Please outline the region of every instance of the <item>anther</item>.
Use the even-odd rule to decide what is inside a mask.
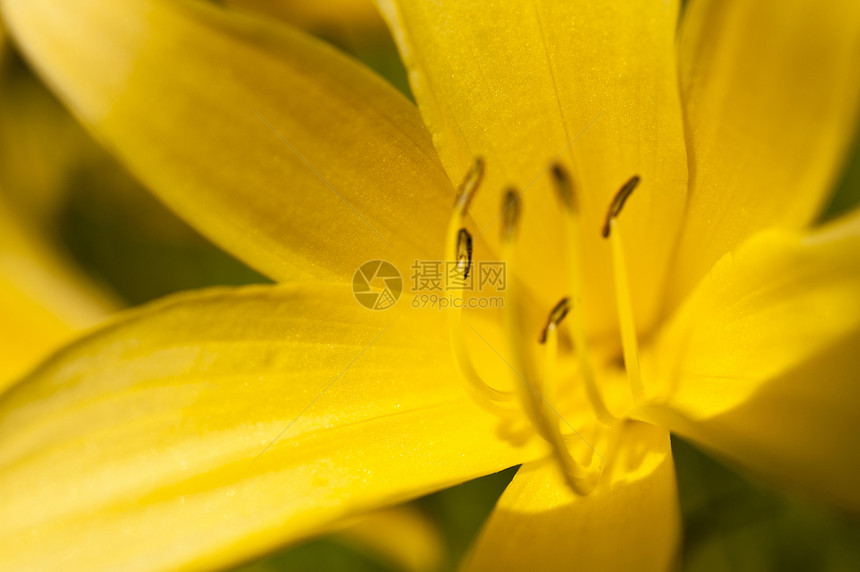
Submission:
[[[517,226],[520,216],[520,199],[518,194],[513,188],[506,191],[503,199],[502,212],[503,221],[502,226],[502,235],[503,239],[511,239],[516,231]]]
[[[565,317],[567,316],[569,309],[569,301],[566,297],[561,299],[551,311],[546,323],[541,332],[539,340],[539,343],[543,344],[546,343],[548,332],[553,328],[557,328]]]
[[[464,280],[468,278],[472,263],[472,236],[465,228],[461,228],[458,233],[457,242],[457,268],[460,275]]]
[[[455,209],[459,212],[461,216],[465,216],[469,206],[483,178],[485,165],[483,158],[479,156],[476,157],[472,166],[460,183],[455,201]]]
[[[608,211],[602,231],[603,238],[607,238],[610,236],[612,221],[619,215],[627,200],[640,182],[640,177],[635,175],[623,185],[614,197]]]
[[[577,211],[576,199],[574,194],[572,181],[568,173],[561,164],[555,163],[552,167],[552,173],[555,184],[555,188],[563,205],[570,211]]]

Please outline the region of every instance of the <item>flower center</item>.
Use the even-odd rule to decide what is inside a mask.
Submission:
[[[513,188],[504,191],[502,205],[502,251],[509,277],[504,310],[504,329],[509,359],[496,352],[513,373],[513,390],[503,390],[486,382],[475,367],[464,338],[462,290],[454,290],[451,295],[461,299],[452,304],[448,316],[448,327],[454,355],[465,380],[468,393],[480,406],[499,417],[501,434],[513,440],[525,436],[517,429],[524,416],[528,423],[525,433],[536,433],[548,443],[567,483],[577,493],[587,495],[598,483],[603,471],[603,458],[556,409],[559,384],[564,375],[561,371],[560,335],[565,329],[572,342],[572,350],[576,365],[576,378],[582,385],[590,409],[599,423],[608,427],[620,421],[609,409],[600,390],[597,373],[589,347],[584,306],[583,252],[579,238],[581,220],[575,188],[567,171],[558,163],[551,168],[553,183],[562,207],[565,228],[568,295],[549,310],[544,326],[540,332],[529,332],[525,326],[525,306],[517,273],[518,263],[517,241],[522,198]],[[611,243],[616,299],[624,360],[633,400],[638,404],[645,398],[639,364],[638,345],[618,216],[639,182],[639,177],[635,176],[621,187],[609,207],[602,233]],[[447,228],[446,258],[456,261],[456,270],[465,280],[472,270],[473,239],[464,223],[471,203],[483,179],[485,163],[478,157],[460,185],[453,212]],[[585,458],[580,454],[574,456],[573,445],[588,445]]]

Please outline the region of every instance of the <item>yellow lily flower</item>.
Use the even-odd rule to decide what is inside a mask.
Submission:
[[[668,569],[675,563],[680,519],[668,431],[679,433],[759,474],[846,510],[860,510],[853,378],[860,331],[860,213],[812,228],[852,134],[860,84],[860,3],[692,1],[678,29],[678,3],[379,3],[409,70],[420,112],[389,86],[344,56],[297,31],[202,2],[155,0],[2,0],[3,18],[22,50],[74,112],[164,201],[214,241],[283,285],[186,293],[132,312],[59,352],[0,399],[0,560],[8,569],[146,569],[223,567],[330,529],[342,519],[521,463],[467,562],[471,568]],[[378,312],[358,305],[350,288],[355,271],[367,260],[384,259],[403,271],[419,260],[451,260],[460,276],[499,255],[509,264],[505,308],[496,312],[415,310],[415,297]]]

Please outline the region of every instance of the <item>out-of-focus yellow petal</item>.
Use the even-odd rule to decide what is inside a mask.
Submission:
[[[671,282],[673,301],[676,305],[722,255],[733,250],[756,231],[771,226],[798,228],[812,221],[829,196],[856,127],[860,85],[860,2],[846,1],[773,0],[750,2],[743,0],[693,0],[684,15],[679,50],[682,86],[687,122],[691,186],[688,212],[681,240],[677,269]]]
[[[34,294],[14,281],[15,277],[9,276],[4,272],[0,272],[0,316],[2,316],[2,332],[0,332],[0,392],[33,367],[50,352],[72,337],[75,329],[60,317],[42,304],[42,300],[33,298]],[[49,296],[58,292],[49,280],[43,281],[39,280],[44,286]]]
[[[361,550],[370,550],[378,557],[395,565],[401,570],[409,572],[428,572],[439,569],[444,559],[445,547],[438,528],[425,514],[414,508],[404,506],[374,512],[357,518],[356,522],[339,533],[339,537]]]
[[[656,406],[643,415],[736,460],[766,476],[805,489],[843,507],[860,511],[860,459],[852,452],[860,449],[857,409],[860,392],[857,377],[860,358],[860,218],[859,211],[805,237],[786,231],[770,231],[756,236],[733,255],[727,255],[698,287],[654,347],[655,364],[649,377]]]
[[[326,529],[336,520],[417,496],[533,458],[530,450],[515,448],[495,437],[496,420],[475,406],[459,385],[440,313],[415,310],[402,303],[386,311],[369,311],[356,302],[348,285],[318,285],[287,287],[263,286],[179,296],[131,314],[60,352],[0,399],[0,567],[7,569],[112,569],[219,568]]]
[[[607,331],[615,328],[610,251],[600,231],[612,197],[632,175],[641,175],[642,184],[626,207],[621,227],[626,244],[639,326],[646,328],[654,312],[685,203],[687,172],[674,46],[678,2],[519,1],[479,2],[448,1],[431,3],[378,0],[410,73],[411,85],[442,161],[452,179],[459,178],[477,154],[486,157],[486,181],[472,208],[478,226],[497,238],[502,190],[511,185],[523,191],[521,240],[528,257],[523,257],[524,273],[552,305],[566,292],[563,283],[564,253],[558,202],[547,168],[557,159],[572,171],[584,220],[582,232],[588,280],[585,304],[593,330]]]
[[[2,319],[0,330],[0,392],[28,369],[34,367],[38,361],[70,339],[76,330],[93,325],[113,310],[116,304],[91,283],[63,261],[55,252],[20,224],[1,199],[0,201],[0,315]]]
[[[534,570],[669,571],[676,559],[680,538],[680,512],[669,434],[666,430],[648,424],[632,422],[618,432],[620,442],[597,489],[587,496],[576,495],[565,485],[556,466],[540,463],[523,466],[501,497],[470,558],[467,570]]]
[[[18,216],[32,226],[55,231],[57,222],[70,192],[73,177],[79,174],[87,161],[101,151],[84,130],[52,96],[41,82],[30,74],[16,54],[11,51],[3,59],[0,69],[0,171],[0,185],[5,199]]]
[[[2,4],[7,24],[27,56],[72,109],[163,200],[216,243],[276,280],[303,276],[349,281],[361,262],[381,257],[406,269],[416,257],[438,259],[453,192],[414,106],[383,81],[326,45],[271,21],[246,17],[205,2],[134,0],[118,3],[102,0],[74,0],[67,2],[7,0]]]
[[[272,16],[306,30],[349,32],[354,34],[357,30],[375,32],[384,30],[384,23],[371,0],[327,0],[323,2],[309,2],[301,0],[224,0],[223,4],[250,10]]]

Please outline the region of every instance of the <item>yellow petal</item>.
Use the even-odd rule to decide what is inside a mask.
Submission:
[[[558,203],[546,170],[557,159],[572,170],[584,219],[582,237],[586,254],[586,306],[593,329],[615,330],[610,251],[601,237],[601,227],[613,194],[634,174],[640,175],[643,183],[627,206],[621,226],[627,244],[636,305],[643,329],[653,314],[684,205],[687,175],[674,46],[678,2],[519,2],[415,2],[379,0],[410,74],[411,85],[443,163],[452,179],[461,178],[475,155],[485,156],[487,171],[483,190],[472,207],[479,227],[495,238],[499,233],[498,217],[502,190],[511,184],[523,191],[523,248],[529,252],[522,275],[530,278],[551,305],[566,293],[558,280],[565,261]]]
[[[224,5],[250,10],[269,15],[306,30],[328,33],[334,31],[354,34],[357,30],[375,32],[384,30],[384,24],[371,0],[328,0],[324,2],[306,2],[291,0],[223,0]]]
[[[530,459],[528,450],[514,448],[495,438],[495,420],[472,404],[459,384],[451,360],[440,313],[416,311],[403,302],[387,311],[370,311],[357,304],[348,285],[322,285],[225,289],[176,297],[131,314],[60,352],[0,400],[0,555],[0,567],[11,570],[55,568],[60,561],[65,569],[128,569],[219,568],[322,531],[339,519],[432,491]]]
[[[0,329],[0,392],[51,352],[71,339],[77,330],[94,325],[116,307],[116,303],[66,262],[39,237],[23,226],[1,198],[0,201],[0,314],[3,320]]]
[[[131,0],[120,4],[106,0],[30,1],[3,1],[5,21],[30,60],[72,109],[120,157],[129,169],[176,211],[223,248],[277,280],[305,276],[348,280],[363,261],[382,258],[406,269],[416,257],[438,258],[453,193],[414,107],[385,82],[322,43],[272,22],[239,15],[206,2]]]
[[[444,560],[445,548],[439,530],[434,523],[427,515],[415,508],[404,506],[374,512],[358,517],[355,523],[339,533],[339,537],[361,550],[370,550],[383,560],[395,565],[406,572],[427,572],[438,569]]]
[[[621,441],[598,487],[588,496],[576,496],[565,484],[555,466],[539,463],[523,466],[501,497],[474,549],[467,570],[538,570],[669,571],[677,556],[680,538],[680,515],[675,474],[668,431],[644,423],[630,423],[619,432]]]
[[[649,377],[655,384],[653,395],[658,405],[643,417],[661,423],[775,480],[803,488],[841,506],[860,511],[860,492],[855,485],[860,477],[860,462],[851,452],[860,449],[860,429],[857,425],[856,404],[860,398],[856,377],[860,361],[857,351],[860,331],[860,211],[804,237],[787,231],[772,231],[756,236],[734,254],[726,256],[692,295],[654,349],[656,364]]]
[[[84,158],[88,158],[97,147],[84,131],[51,95],[44,86],[25,69],[17,55],[10,53],[0,64],[0,181],[4,196],[19,215],[33,223],[53,230],[70,191],[70,178],[78,173]]]
[[[749,3],[743,0],[692,0],[682,23],[679,53],[681,76],[689,138],[691,185],[689,206],[675,275],[671,283],[674,304],[683,297],[724,253],[729,252],[758,230],[770,226],[798,228],[812,221],[828,198],[855,130],[860,90],[860,2],[835,0],[819,2],[769,0]]]

